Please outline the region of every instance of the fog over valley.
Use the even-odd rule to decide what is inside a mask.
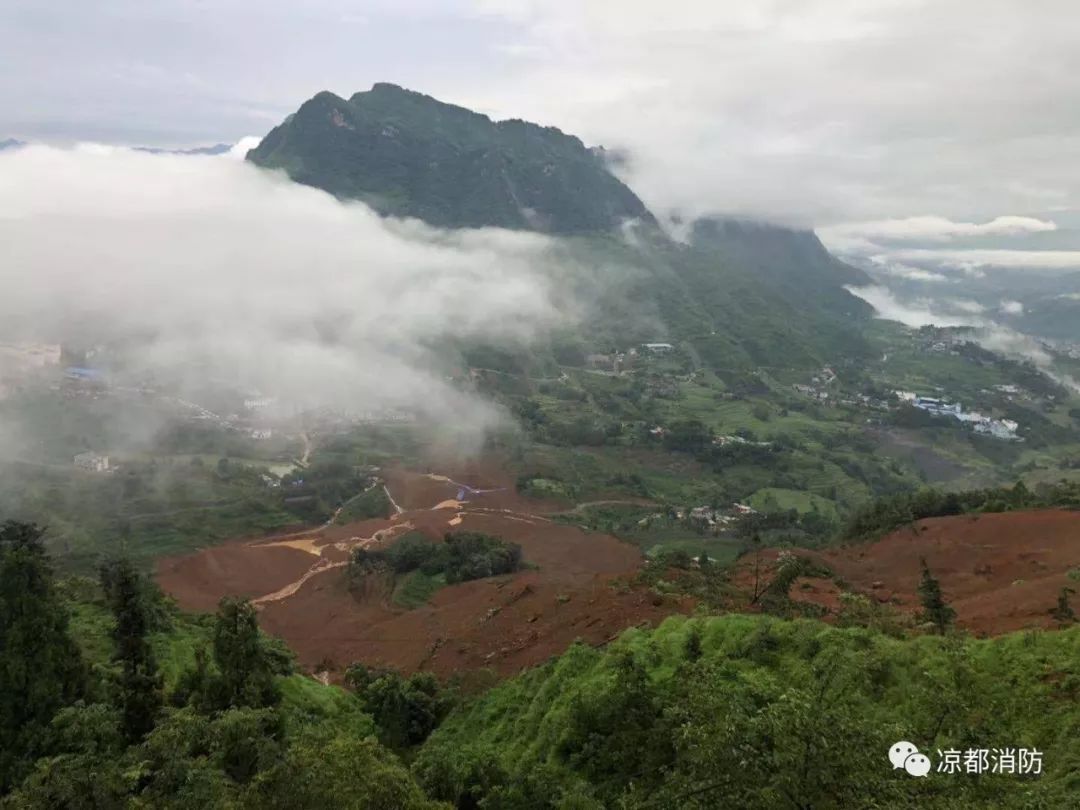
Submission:
[[[68,149],[36,146],[0,153],[0,236],[6,256],[0,271],[2,340],[61,343],[88,348],[104,343],[122,352],[118,368],[136,382],[147,374],[190,394],[206,380],[229,380],[238,387],[278,398],[290,411],[323,407],[358,413],[388,408],[413,410],[438,424],[481,430],[497,423],[497,409],[447,383],[456,358],[440,351],[447,336],[526,345],[535,334],[571,316],[553,306],[548,269],[557,260],[546,237],[492,230],[442,232],[415,221],[383,219],[359,202],[345,203],[234,158],[151,155],[113,147],[83,145]]]

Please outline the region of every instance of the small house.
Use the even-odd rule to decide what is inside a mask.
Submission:
[[[75,455],[73,461],[74,465],[80,469],[91,472],[104,472],[109,470],[109,456],[89,451]]]

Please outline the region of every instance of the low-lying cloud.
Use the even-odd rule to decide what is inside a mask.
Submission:
[[[975,248],[969,249],[940,249],[918,248],[896,250],[889,254],[892,259],[908,262],[925,262],[956,269],[991,267],[1042,270],[1059,270],[1080,269],[1080,250],[1027,250]]]
[[[557,244],[543,236],[494,230],[441,232],[417,222],[381,218],[363,205],[348,203],[237,160],[243,150],[221,157],[154,155],[107,147],[83,146],[70,150],[33,146],[0,155],[0,289],[0,339],[65,341],[137,336],[136,359],[166,377],[169,373],[221,378],[273,396],[297,408],[324,406],[353,411],[406,407],[440,423],[481,430],[499,420],[495,409],[451,385],[436,353],[446,335],[521,345],[562,317],[553,304],[547,271],[556,260]]]
[[[873,306],[879,318],[896,321],[913,328],[931,325],[939,327],[973,327],[969,338],[988,350],[1010,357],[1031,362],[1050,378],[1074,391],[1080,391],[1080,381],[1056,368],[1053,356],[1039,340],[985,317],[985,308],[976,302],[952,298],[926,298],[902,299],[886,287],[879,285],[868,285],[860,287],[846,287],[850,292]],[[1008,314],[1021,314],[1024,308],[1018,302],[1003,300],[999,311]]]
[[[846,223],[822,228],[819,233],[826,243],[841,247],[885,241],[946,242],[961,238],[996,236],[1015,236],[1053,231],[1058,228],[1055,222],[1024,216],[1004,215],[982,223],[952,221],[946,217],[925,215],[903,218]]]
[[[902,300],[886,287],[881,285],[869,285],[861,287],[847,286],[847,290],[868,303],[874,308],[878,317],[899,322],[911,327],[919,327],[932,324],[940,327],[981,325],[984,321],[976,316],[980,313],[982,308],[974,302],[952,299],[937,299],[921,298],[913,300]]]

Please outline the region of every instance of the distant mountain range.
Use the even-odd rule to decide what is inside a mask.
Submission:
[[[225,154],[232,148],[232,144],[219,143],[210,146],[190,148],[186,149],[168,149],[152,147],[146,147],[138,146],[132,148],[137,151],[155,154],[196,155],[204,155],[213,156]]]
[[[172,149],[137,146],[132,148],[137,151],[155,154],[200,155],[207,155],[211,156],[225,154],[232,148],[232,144],[220,143],[209,146],[181,149]],[[10,138],[0,142],[0,150],[12,149],[28,145],[25,141]]]

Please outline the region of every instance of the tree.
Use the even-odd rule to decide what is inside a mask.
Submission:
[[[372,670],[358,664],[349,668],[345,680],[357,693],[380,730],[380,738],[388,747],[403,748],[418,745],[426,739],[446,715],[452,704],[450,697],[443,691],[435,677],[429,673],[418,672],[407,678],[388,670]]]
[[[47,726],[58,710],[74,702],[85,690],[86,674],[79,649],[69,634],[67,615],[55,590],[52,571],[42,538],[43,530],[33,525],[8,521],[0,527],[0,793],[6,791],[24,772],[30,760],[41,752]]]
[[[1060,625],[1067,625],[1076,621],[1076,614],[1070,603],[1070,596],[1074,594],[1075,590],[1069,587],[1063,587],[1058,595],[1056,607],[1050,612],[1052,616]]]
[[[672,736],[663,732],[661,696],[651,680],[644,664],[629,650],[618,650],[610,660],[603,677],[571,697],[566,722],[555,745],[555,754],[561,762],[586,778],[602,793],[616,793],[640,774],[654,772],[670,761]]]
[[[938,580],[932,576],[925,559],[921,559],[922,578],[918,587],[918,591],[923,609],[922,615],[925,620],[933,623],[940,634],[944,634],[955,617],[955,611],[945,601]]]
[[[259,708],[274,705],[281,699],[273,680],[274,670],[259,631],[254,607],[248,600],[226,597],[221,600],[213,631],[213,655],[219,674],[212,699],[217,708],[244,707]]]
[[[80,700],[73,705],[60,710],[53,718],[49,731],[49,756],[38,759],[33,770],[3,806],[17,807],[23,810],[49,810],[60,807],[71,810],[119,810],[128,806],[127,799],[135,777],[125,766],[123,759],[125,742],[119,713],[112,707],[104,704],[85,704]]]
[[[756,604],[763,594],[765,590],[761,582],[761,561],[762,541],[759,533],[755,531],[751,537],[751,541],[754,551],[754,582],[752,596],[750,604]]]
[[[701,420],[692,419],[688,420],[680,420],[673,423],[664,438],[664,444],[668,449],[696,454],[704,452],[710,445],[712,438],[711,430]]]
[[[100,571],[100,580],[110,604],[115,620],[112,636],[115,646],[113,659],[120,667],[117,686],[117,703],[122,715],[124,732],[129,741],[138,742],[152,729],[163,702],[162,693],[162,681],[152,649],[148,641],[149,621],[141,578],[129,559],[121,558],[102,564]]]
[[[448,806],[428,799],[399,760],[372,739],[348,734],[334,734],[325,729],[311,728],[304,730],[290,746],[284,761],[255,778],[241,806],[261,810],[292,810],[296,808],[340,808],[344,810],[441,810]]]
[[[700,629],[694,624],[687,634],[684,643],[684,652],[687,660],[693,662],[699,660],[703,654]]]

